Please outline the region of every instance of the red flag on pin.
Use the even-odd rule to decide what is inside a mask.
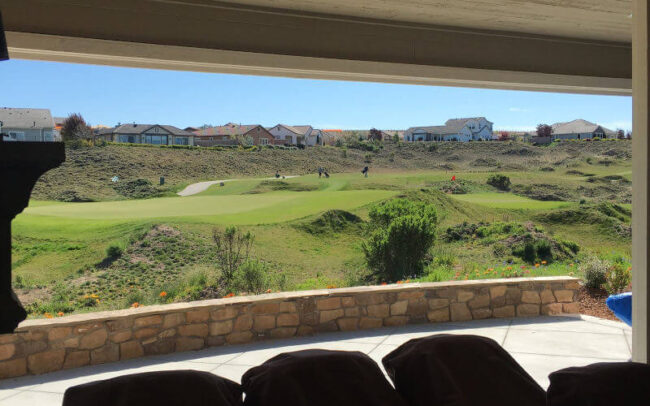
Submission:
[[[454,174],[451,179],[451,181],[455,181],[456,180],[456,176]]]

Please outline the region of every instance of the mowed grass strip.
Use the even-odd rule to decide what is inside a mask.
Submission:
[[[487,192],[486,193],[466,194],[450,195],[455,199],[492,208],[511,209],[538,210],[552,209],[566,207],[570,206],[572,203],[557,201],[539,201],[516,195],[509,193]]]
[[[33,216],[49,216],[91,220],[110,219],[137,219],[174,218],[182,221],[186,217],[188,221],[207,222],[222,224],[268,224],[288,221],[331,209],[349,210],[396,195],[395,191],[375,190],[361,190],[357,191],[278,192],[247,195],[177,197],[127,201],[61,204],[51,205],[37,205],[27,208],[19,218]]]

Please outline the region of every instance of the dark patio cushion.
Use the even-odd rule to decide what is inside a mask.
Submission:
[[[144,406],[148,405],[181,406],[233,406],[242,404],[242,391],[240,385],[227,379],[207,372],[188,370],[164,371],[126,375],[110,379],[93,382],[68,388],[64,394],[63,406]]]
[[[650,405],[650,366],[646,364],[627,362],[620,362],[616,363],[597,363],[582,367],[570,367],[549,374],[550,384],[547,395],[547,406],[610,406],[614,405],[629,406],[645,406]]]
[[[377,364],[365,354],[358,352],[353,352],[318,350],[307,350],[281,354],[246,372],[242,379],[242,385],[246,394],[244,404],[250,406],[370,406],[406,406],[404,402],[390,384]]]
[[[423,338],[410,340],[383,358],[384,367],[395,385],[396,390],[413,406],[478,406],[496,405],[501,406],[545,406],[545,392],[498,343],[488,338],[470,335],[455,335],[441,334]]]

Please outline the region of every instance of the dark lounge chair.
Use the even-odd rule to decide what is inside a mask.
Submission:
[[[242,404],[242,391],[240,385],[229,380],[207,372],[188,370],[164,371],[126,375],[110,379],[93,382],[68,388],[64,395],[63,406],[146,406],[150,405],[171,406],[237,406]]]
[[[247,371],[242,378],[242,385],[246,394],[244,404],[249,406],[406,406],[406,404],[392,387],[377,364],[365,354],[358,352],[353,352],[318,350],[305,350],[278,355],[262,364]]]
[[[650,405],[650,366],[646,364],[627,362],[616,362],[614,363],[597,363],[582,367],[571,367],[554,372],[549,376],[550,384],[547,394],[547,406],[644,406]]]
[[[410,340],[383,358],[383,364],[397,391],[413,406],[487,406],[491,405],[506,406],[544,406],[546,402],[545,392],[536,382],[501,346],[492,339],[470,335],[452,335],[442,334],[423,338]]]

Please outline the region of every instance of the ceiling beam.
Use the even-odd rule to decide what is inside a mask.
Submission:
[[[608,94],[631,94],[631,44],[443,27],[248,7],[206,0],[0,0],[11,58],[19,58],[167,69],[350,80]]]

